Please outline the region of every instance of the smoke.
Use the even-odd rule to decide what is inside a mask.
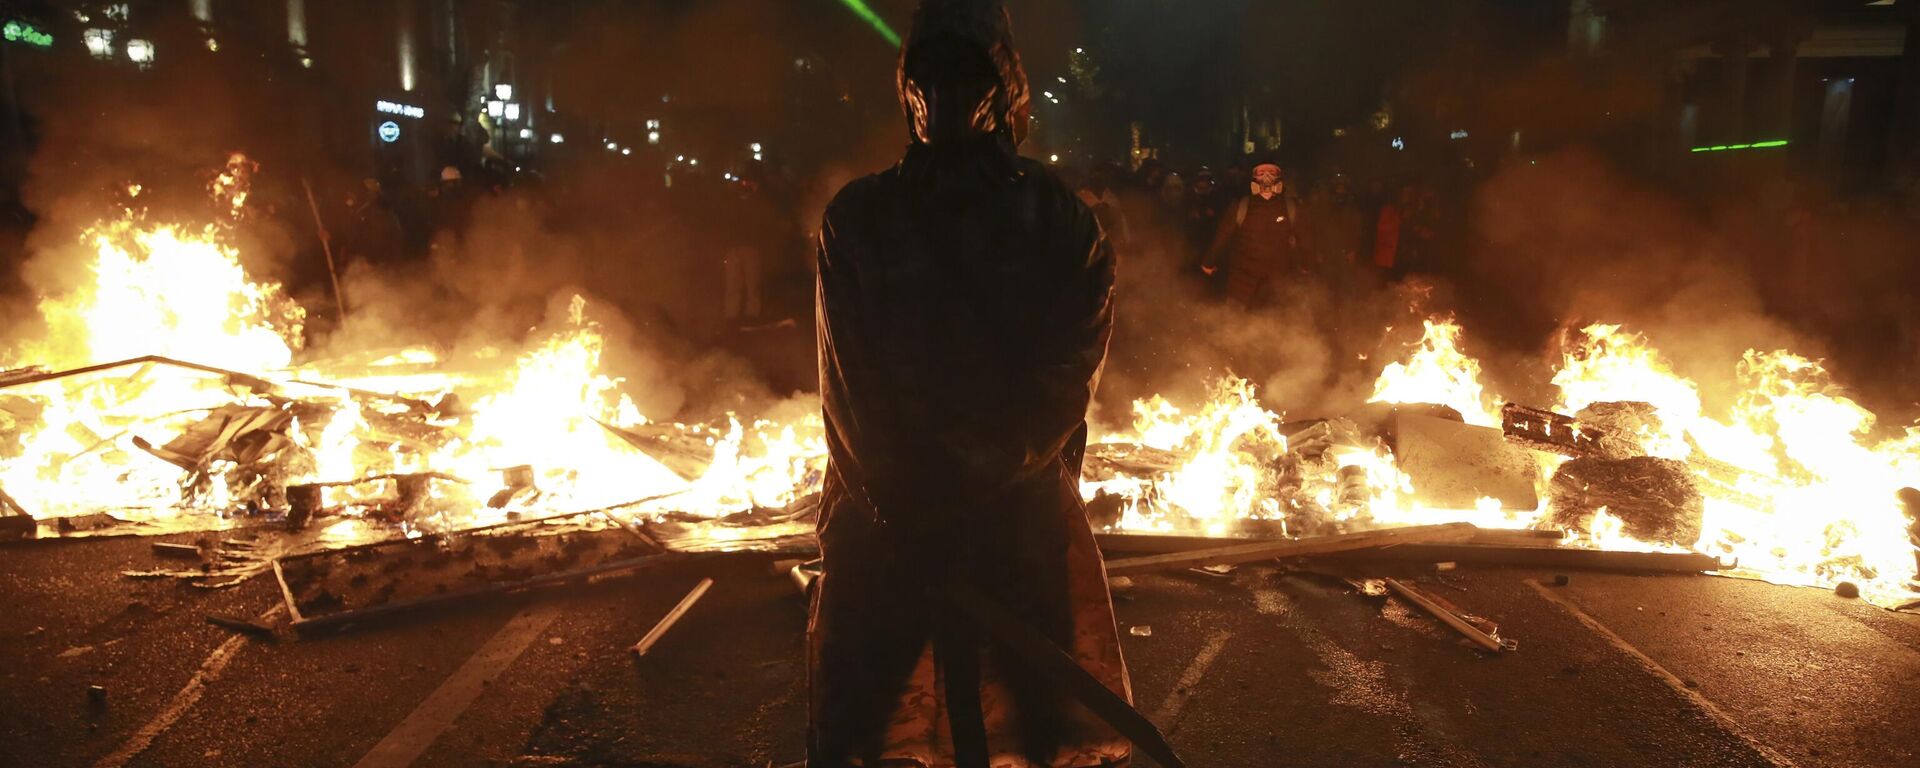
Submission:
[[[1198,272],[1202,236],[1152,214],[1156,209],[1143,199],[1134,199],[1128,227],[1131,237],[1120,246],[1116,293],[1116,328],[1100,390],[1102,421],[1118,427],[1127,421],[1130,401],[1159,394],[1182,406],[1204,401],[1213,382],[1228,374],[1255,382],[1266,406],[1291,417],[1310,418],[1349,411],[1365,403],[1385,354],[1419,338],[1420,312],[1426,304],[1427,287],[1413,285],[1377,291],[1329,280],[1276,281],[1268,296],[1250,309],[1218,296],[1217,286]]]
[[[1898,286],[1917,278],[1912,260],[1895,256],[1913,236],[1912,225],[1885,214],[1834,215],[1792,200],[1793,194],[1747,196],[1711,192],[1686,200],[1630,178],[1588,152],[1569,151],[1508,164],[1479,189],[1470,214],[1473,237],[1461,268],[1462,310],[1469,335],[1484,333],[1518,349],[1531,341],[1547,354],[1559,333],[1593,322],[1621,323],[1648,336],[1680,373],[1698,382],[1709,406],[1728,404],[1739,389],[1734,367],[1747,349],[1785,349],[1829,361],[1840,381],[1886,409],[1903,409],[1898,376],[1913,370],[1920,353],[1912,342],[1915,314],[1900,304]],[[1786,177],[1770,177],[1773,188],[1788,185]]]

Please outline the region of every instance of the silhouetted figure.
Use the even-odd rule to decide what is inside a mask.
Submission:
[[[845,186],[825,212],[818,256],[817,339],[830,460],[819,530],[824,565],[810,620],[809,766],[958,765],[1086,766],[1124,764],[1131,752],[1124,740],[981,635],[944,598],[955,584],[979,591],[1052,641],[1113,692],[1125,696],[1127,684],[1101,562],[1078,490],[1086,412],[1111,334],[1114,255],[1092,213],[1042,165],[1014,153],[1028,122],[1027,85],[999,3],[928,1],[917,11],[897,76],[912,141],[898,165]]]

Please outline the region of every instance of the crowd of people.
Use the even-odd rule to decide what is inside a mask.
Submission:
[[[1173,270],[1204,286],[1207,293],[1250,309],[1273,301],[1277,290],[1306,284],[1344,294],[1369,291],[1412,274],[1446,273],[1456,246],[1451,216],[1442,211],[1441,198],[1432,187],[1414,183],[1367,182],[1363,189],[1341,172],[1331,172],[1310,186],[1276,162],[1260,161],[1215,171],[1203,165],[1183,173],[1150,159],[1132,171],[1108,164],[1090,167],[1077,182],[1080,199],[1094,210],[1115,246],[1141,257],[1164,259]]]

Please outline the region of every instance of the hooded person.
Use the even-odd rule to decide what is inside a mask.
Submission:
[[[952,594],[980,594],[1068,655],[1116,701],[1130,696],[1102,564],[1077,487],[1089,406],[1111,334],[1114,255],[1091,211],[1040,163],[1016,155],[1028,117],[1027,86],[1000,3],[927,1],[920,6],[901,54],[897,82],[911,143],[893,167],[847,184],[825,210],[817,257],[817,348],[829,455],[818,530],[824,564],[810,610],[808,766],[1112,766],[1128,764],[1128,741],[953,609]]]

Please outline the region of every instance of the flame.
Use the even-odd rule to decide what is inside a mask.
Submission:
[[[1198,529],[1212,535],[1224,534],[1234,520],[1278,518],[1272,461],[1286,452],[1287,441],[1280,431],[1280,416],[1260,406],[1251,381],[1228,376],[1216,382],[1209,400],[1191,416],[1159,396],[1134,403],[1135,420],[1130,431],[1100,435],[1099,442],[1130,442],[1182,456],[1178,467],[1153,477],[1119,477],[1104,481],[1082,481],[1082,495],[1116,494],[1127,500],[1120,527],[1147,530]]]
[[[1478,361],[1460,352],[1461,327],[1450,318],[1442,319],[1424,319],[1424,335],[1405,361],[1389,363],[1377,379],[1374,392],[1369,401],[1394,404],[1429,403],[1445,405],[1460,413],[1467,423],[1483,426],[1499,426],[1501,420],[1498,410],[1490,405],[1480,381],[1481,367]]]
[[[1867,596],[1888,599],[1907,592],[1915,573],[1914,551],[1894,490],[1920,481],[1920,442],[1909,428],[1905,437],[1868,445],[1874,416],[1838,391],[1819,362],[1785,351],[1747,351],[1734,372],[1742,392],[1723,419],[1706,415],[1697,384],[1676,374],[1645,338],[1611,325],[1592,325],[1580,331],[1553,380],[1562,393],[1560,408],[1569,413],[1601,400],[1651,402],[1661,422],[1661,430],[1640,436],[1647,455],[1689,461],[1706,496],[1703,533],[1691,548],[1737,561],[1739,569],[1779,583],[1824,586],[1853,580]],[[1610,547],[1626,546],[1617,532],[1600,543]]]
[[[609,342],[583,296],[573,296],[563,321],[536,333],[519,349],[452,363],[437,350],[415,346],[348,361],[305,361],[295,368],[305,315],[275,283],[248,275],[226,229],[243,214],[253,162],[237,154],[209,184],[219,225],[148,223],[136,209],[87,231],[74,255],[86,267],[80,285],[39,298],[44,333],[0,353],[4,363],[62,369],[153,354],[247,372],[265,384],[149,365],[0,389],[0,486],[38,517],[103,511],[155,520],[196,513],[230,514],[241,504],[279,504],[260,489],[275,484],[325,483],[329,541],[380,534],[351,517],[377,517],[398,491],[393,475],[433,475],[401,529],[487,524],[514,515],[572,511],[667,495],[638,513],[682,512],[709,517],[791,504],[819,488],[827,451],[817,402],[798,398],[772,414],[727,414],[724,425],[649,421],[606,360]],[[1598,323],[1569,336],[1552,377],[1564,413],[1611,400],[1650,402],[1659,423],[1628,437],[1649,455],[1687,463],[1706,498],[1701,536],[1684,547],[1738,562],[1736,572],[1785,583],[1828,586],[1846,579],[1883,602],[1909,593],[1915,552],[1893,490],[1920,483],[1920,425],[1875,443],[1875,416],[1838,389],[1819,362],[1785,351],[1749,351],[1732,371],[1741,394],[1718,413],[1709,413],[1697,383],[1679,375],[1643,336]],[[1549,525],[1552,509],[1506,510],[1490,497],[1467,509],[1428,508],[1388,447],[1350,423],[1286,424],[1246,380],[1229,376],[1215,382],[1203,402],[1177,404],[1159,395],[1135,401],[1129,426],[1096,434],[1096,443],[1133,445],[1146,459],[1081,483],[1083,495],[1120,497],[1119,528],[1233,534],[1246,520],[1340,528],[1455,521],[1514,528]],[[1446,404],[1471,424],[1498,428],[1501,416],[1455,320],[1427,318],[1420,341],[1382,369],[1369,402]],[[285,441],[269,459],[285,476],[270,479],[223,457],[190,472],[135,443],[161,444],[222,408],[286,417]],[[1632,539],[1620,517],[1603,508],[1579,533],[1586,544],[1612,549],[1676,548]],[[674,445],[675,467],[628,442],[641,429]],[[1543,488],[1557,460],[1542,455]]]

